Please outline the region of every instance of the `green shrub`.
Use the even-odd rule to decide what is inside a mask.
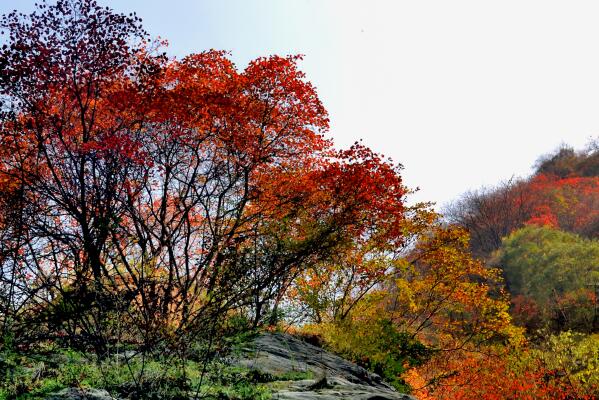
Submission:
[[[574,234],[547,227],[529,226],[516,231],[504,239],[502,246],[497,255],[497,263],[503,268],[508,288],[517,301],[514,311],[517,321],[538,321],[528,328],[535,328],[539,325],[549,328],[555,332],[571,330],[590,332],[598,328],[593,324],[594,314],[594,298],[591,287],[587,286],[599,280],[599,241],[586,239]],[[533,307],[518,307],[525,303]]]
[[[587,335],[568,331],[549,336],[546,342],[533,352],[535,356],[542,360],[546,367],[550,370],[556,371],[559,375],[567,377],[570,382],[581,388],[583,393],[599,395],[599,334]]]
[[[383,318],[378,318],[373,321],[368,319],[347,320],[307,327],[308,331],[318,332],[323,338],[327,348],[345,358],[353,361],[365,368],[380,375],[388,382],[401,392],[408,393],[410,388],[401,377],[407,368],[420,365],[431,357],[431,350],[408,334],[399,330],[390,320]]]

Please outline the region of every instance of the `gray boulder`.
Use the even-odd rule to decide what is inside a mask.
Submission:
[[[284,382],[274,382],[271,386],[274,393],[272,399],[291,400],[317,400],[340,399],[373,400],[406,400],[415,398],[400,393],[383,381],[379,375],[371,373],[363,368],[342,358],[290,335],[269,333],[258,336],[250,346],[246,346],[242,351],[242,356],[237,362],[246,367],[277,377],[299,372],[305,372],[314,378],[305,380]]]
[[[92,389],[66,388],[56,393],[50,394],[45,400],[114,400],[106,390]]]

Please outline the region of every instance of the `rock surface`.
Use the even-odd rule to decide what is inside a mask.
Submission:
[[[109,400],[114,400],[106,390],[90,389],[66,388],[58,392],[50,395],[45,400]]]
[[[331,400],[345,399],[368,400],[410,400],[415,398],[396,391],[382,380],[380,376],[369,372],[363,368],[316,346],[312,345],[290,335],[282,334],[264,334],[257,337],[251,345],[243,349],[243,356],[238,362],[246,367],[275,376],[283,376],[295,373],[305,373],[313,378],[297,381],[276,381],[271,386],[274,392],[273,399],[288,400]]]

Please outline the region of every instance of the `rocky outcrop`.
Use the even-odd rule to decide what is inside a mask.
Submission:
[[[249,368],[277,377],[289,376],[295,373],[304,373],[311,378],[297,381],[276,381],[270,384],[274,392],[273,399],[288,400],[327,400],[331,399],[382,400],[408,400],[414,397],[399,393],[383,381],[380,376],[369,372],[363,368],[342,358],[290,335],[269,333],[258,336],[251,344],[243,349],[242,356],[237,362]]]
[[[45,400],[109,400],[114,400],[106,390],[90,389],[66,388],[58,392],[50,395]]]
[[[273,400],[337,400],[341,399],[364,400],[415,400],[412,396],[400,393],[383,381],[379,375],[371,373],[359,366],[331,353],[291,335],[275,333],[266,333],[258,336],[252,341],[241,348],[238,356],[227,361],[232,364],[246,367],[259,382],[265,382],[271,388]],[[48,396],[45,400],[114,400],[106,390],[69,388]],[[194,395],[190,393],[190,399],[194,399]]]

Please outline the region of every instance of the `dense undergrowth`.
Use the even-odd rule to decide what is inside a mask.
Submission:
[[[295,380],[307,378],[305,374],[273,376],[232,364],[229,359],[237,352],[237,345],[247,343],[253,335],[243,334],[229,337],[225,347],[226,352],[212,355],[208,362],[205,358],[205,352],[192,353],[184,360],[172,357],[162,357],[155,355],[143,355],[125,347],[117,350],[110,356],[100,360],[91,352],[83,352],[70,349],[60,348],[51,343],[41,344],[26,351],[12,351],[6,348],[0,354],[0,399],[39,399],[66,388],[97,389],[104,389],[117,398],[140,399],[187,399],[195,397],[210,399],[234,400],[269,399],[272,391],[264,384],[279,380]],[[205,347],[208,343],[202,343],[191,347]]]

